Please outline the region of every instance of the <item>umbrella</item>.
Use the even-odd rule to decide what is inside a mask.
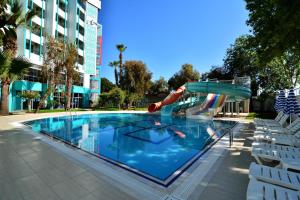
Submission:
[[[279,113],[279,112],[284,110],[286,102],[285,94],[284,90],[280,90],[280,92],[276,99],[276,102],[274,107],[277,113]]]
[[[300,112],[300,108],[297,100],[294,93],[294,89],[292,87],[289,92],[288,96],[286,100],[286,105],[283,111],[285,115],[286,114],[290,115],[290,118],[292,114],[297,114],[299,117]]]

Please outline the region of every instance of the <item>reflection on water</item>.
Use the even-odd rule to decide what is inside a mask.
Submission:
[[[154,177],[164,181],[167,178],[207,146],[222,135],[222,130],[233,125],[231,122],[211,121],[203,121],[178,117],[162,117],[158,115],[138,114],[99,114],[97,115],[90,115],[68,116],[43,119],[26,122],[37,133],[41,132],[99,156],[111,159]]]

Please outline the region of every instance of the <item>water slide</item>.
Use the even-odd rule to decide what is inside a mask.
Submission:
[[[205,119],[213,117],[215,115],[222,110],[223,105],[225,104],[226,96],[222,94],[215,94],[209,93],[206,98],[205,100],[202,104],[189,108],[186,110],[186,114],[187,118],[200,118]]]
[[[162,109],[162,115],[170,115],[173,111],[177,111],[182,108],[186,109],[186,113],[187,117],[192,118],[204,118],[211,117],[221,110],[223,106],[226,101],[241,101],[247,99],[249,99],[251,95],[251,91],[249,87],[239,85],[235,84],[218,82],[202,81],[204,82],[189,82],[179,88],[174,92],[170,94],[161,102],[151,104],[148,108],[148,112],[154,112]],[[206,98],[201,97],[203,98],[187,99],[191,102],[186,101],[176,102],[182,96],[184,92],[194,94],[207,94]]]
[[[155,103],[150,104],[148,108],[148,111],[151,112],[155,112],[159,110],[164,106],[172,104],[178,100],[182,95],[184,92],[186,88],[185,89],[185,85],[184,85],[180,87],[176,90],[176,91],[169,94],[163,101]]]

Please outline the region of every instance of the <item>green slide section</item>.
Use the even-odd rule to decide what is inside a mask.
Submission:
[[[232,100],[239,101],[249,99],[251,95],[251,89],[248,87],[238,85],[234,84],[225,83],[217,82],[190,82],[185,84],[187,92],[194,93],[204,93],[223,94],[227,96],[227,101]]]
[[[185,93],[198,93],[207,94],[211,93],[216,94],[222,94],[227,96],[226,101],[240,101],[245,100],[250,98],[251,94],[251,89],[248,87],[229,83],[217,82],[212,82],[206,81],[208,82],[189,82],[185,84],[186,89]],[[186,109],[194,107],[201,104],[205,101],[206,97],[207,96],[200,96],[198,97],[191,97],[189,98],[185,101],[179,101],[162,107],[161,112],[162,115],[170,115],[174,112],[177,112],[181,110],[186,110]]]
[[[185,110],[189,108],[203,103],[205,99],[204,95],[199,97],[191,97],[189,98],[185,101],[181,101],[171,104],[167,105],[162,107],[161,112],[162,115],[170,115],[174,112],[177,112],[181,110]]]

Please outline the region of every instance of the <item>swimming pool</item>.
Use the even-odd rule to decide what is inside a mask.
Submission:
[[[224,121],[203,121],[181,117],[164,117],[159,115],[141,114],[94,114],[90,115],[83,115],[56,117],[35,120],[25,122],[35,133],[42,133],[83,150],[150,180],[164,186],[168,186],[172,182],[213,144],[221,137],[225,134],[224,130],[233,126],[236,122]]]

